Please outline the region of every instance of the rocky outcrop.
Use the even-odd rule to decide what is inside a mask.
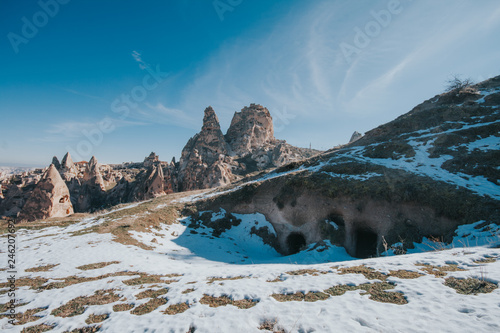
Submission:
[[[352,143],[360,139],[363,135],[360,133],[356,131],[352,134],[352,135],[349,141],[349,143]]]
[[[105,204],[105,200],[104,196],[105,192],[105,187],[103,179],[99,169],[99,165],[94,155],[86,166],[85,171],[78,194],[77,207],[76,206],[77,211],[82,212],[97,209],[103,207]]]
[[[61,165],[57,157],[55,156],[53,156],[52,163],[56,168],[59,172],[61,169]]]
[[[70,194],[66,185],[55,166],[52,163],[43,177],[31,193],[19,216],[19,220],[23,220],[32,221],[38,219],[44,219],[52,217],[63,217],[74,213],[70,198]]]
[[[189,140],[182,152],[179,174],[180,176],[180,190],[188,190],[214,187],[226,184],[232,181],[230,167],[226,162],[225,157],[229,152],[229,147],[220,128],[219,120],[212,107],[205,108],[202,130]]]
[[[276,140],[274,137],[274,132],[272,118],[267,108],[253,103],[248,107],[244,107],[240,112],[235,112],[229,128],[225,137],[233,153],[243,156],[256,150],[267,144],[272,143]]]
[[[78,170],[73,161],[69,152],[67,152],[63,158],[61,162],[61,164],[59,170],[63,179],[67,182],[71,181],[72,179],[77,178],[78,174]]]
[[[145,158],[143,164],[144,162],[144,167],[148,168],[152,166],[154,164],[159,162],[159,156],[157,155],[153,152],[151,152],[149,156]]]
[[[71,203],[76,212],[88,212],[119,203],[148,199],[162,194],[190,190],[211,188],[228,184],[252,172],[282,165],[309,157],[317,151],[295,147],[274,138],[272,118],[268,110],[261,105],[251,104],[235,114],[225,136],[221,130],[218,118],[213,108],[209,106],[205,110],[201,131],[189,140],[182,151],[181,158],[177,163],[174,157],[170,163],[160,161],[159,156],[152,152],[142,162],[111,165],[99,165],[95,157],[88,162],[74,162],[68,152],[60,162],[55,156],[52,163],[59,172],[69,191]],[[21,209],[43,174],[36,171],[11,177],[8,184],[3,182],[5,199],[0,201],[0,214],[7,213],[15,216]]]

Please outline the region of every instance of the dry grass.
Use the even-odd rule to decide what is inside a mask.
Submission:
[[[387,303],[391,303],[401,305],[407,304],[408,302],[404,296],[404,294],[399,292],[390,292],[384,291],[388,289],[393,289],[396,285],[385,282],[379,282],[370,284],[370,283],[360,285],[359,288],[367,292],[360,295],[370,294],[369,299],[379,302]]]
[[[52,324],[48,324],[42,323],[44,324],[40,324],[24,328],[22,331],[22,333],[37,333],[49,331],[55,328],[56,325]]]
[[[41,285],[35,289],[42,290],[47,290],[64,288],[71,285],[92,281],[104,279],[111,277],[120,276],[131,276],[140,274],[142,273],[126,271],[121,271],[123,272],[110,273],[102,275],[95,277],[85,277],[71,276],[60,279],[63,281],[52,282],[46,285]]]
[[[245,278],[249,278],[249,276],[238,276],[234,277],[209,277],[208,280],[207,284],[214,283],[212,282],[218,281],[235,280],[243,279]]]
[[[316,270],[317,269],[302,269],[298,270],[286,272],[286,274],[293,275],[308,275],[317,276],[321,274],[327,274],[328,272]]]
[[[49,271],[53,268],[59,265],[60,264],[48,264],[50,265],[41,266],[30,268],[25,270],[25,272],[44,272]]]
[[[492,263],[496,262],[498,260],[495,258],[490,257],[486,257],[481,259],[472,261],[477,264],[481,264]]]
[[[152,290],[154,289],[149,289],[141,292],[136,295],[135,296],[136,299],[153,298],[156,298],[167,293],[169,289],[167,288],[161,288],[163,289]]]
[[[100,305],[112,303],[118,301],[120,298],[120,296],[115,294],[113,289],[108,290],[99,290],[94,293],[94,295],[88,296],[81,296],[71,300],[67,303],[55,309],[51,313],[52,315],[62,317],[70,317],[74,316],[79,315],[85,312],[86,308],[91,305]]]
[[[399,270],[395,271],[390,271],[390,272],[389,276],[393,277],[397,277],[403,279],[413,279],[418,278],[425,275],[426,274],[424,274],[417,272],[405,270]]]
[[[121,304],[117,304],[113,305],[113,311],[116,312],[127,311],[133,309],[135,305],[131,303],[119,303]]]
[[[458,267],[459,266],[454,264],[450,264],[443,266],[436,266],[428,264],[416,264],[416,266],[423,267],[420,269],[424,271],[428,274],[432,274],[436,277],[443,277],[447,275],[447,272],[460,271],[465,271],[465,269],[462,269]]]
[[[16,280],[16,287],[20,287],[27,286],[31,288],[32,289],[38,289],[48,281],[49,280],[44,278],[38,277],[31,277],[33,278],[27,277],[20,277],[20,278]],[[0,283],[0,288],[4,288],[8,287],[10,283],[8,282],[2,282],[4,283]]]
[[[345,274],[361,274],[365,276],[365,278],[370,279],[368,280],[377,279],[384,281],[388,278],[387,277],[386,275],[372,268],[362,265],[358,266],[357,266],[345,268],[340,268],[340,273],[338,273],[342,275]]]
[[[68,332],[69,333],[93,333],[97,332],[101,329],[101,325],[94,325],[92,326],[86,326],[81,328],[77,328],[71,331],[67,331],[64,333]]]
[[[201,304],[205,304],[211,307],[218,307],[222,306],[231,305],[235,306],[241,309],[247,309],[253,307],[260,301],[256,300],[245,299],[241,300],[234,300],[225,295],[217,297],[211,296],[205,294],[199,301]]]
[[[325,290],[322,292],[309,292],[306,294],[300,292],[285,294],[272,294],[271,296],[280,302],[299,301],[305,301],[309,302],[322,301],[327,299],[331,296],[340,296],[344,294],[348,291],[359,290],[366,291],[360,295],[370,294],[369,299],[380,302],[398,304],[407,304],[407,301],[403,294],[399,292],[387,292],[386,289],[393,289],[396,285],[385,282],[376,282],[374,283],[366,283],[358,286],[352,285],[338,285]]]
[[[125,284],[130,286],[157,283],[163,283],[167,284],[175,282],[179,281],[177,280],[164,280],[161,278],[170,277],[178,277],[182,275],[177,274],[155,275],[151,275],[143,273],[140,273],[141,276],[136,278],[131,279],[122,281]]]
[[[267,280],[266,282],[274,283],[277,282],[281,282],[285,280],[283,279],[282,279],[281,275],[272,280]]]
[[[445,279],[445,285],[456,290],[458,293],[466,295],[476,295],[479,293],[490,293],[499,287],[495,284],[486,280],[475,278],[459,279],[452,277],[448,277],[450,278]]]
[[[109,314],[102,314],[100,315],[90,314],[88,318],[85,321],[85,323],[89,325],[102,322],[109,318]]]
[[[36,316],[36,314],[47,309],[44,307],[40,308],[30,309],[25,311],[24,313],[16,313],[15,316],[15,325],[23,325],[29,322],[32,322],[37,320],[41,318],[43,316]],[[9,316],[4,314],[5,315],[0,315],[0,318],[9,318]],[[3,312],[7,309],[0,311]]]
[[[161,312],[168,315],[173,315],[185,312],[190,307],[188,303],[179,303],[177,304],[170,305],[165,311]]]
[[[149,313],[153,311],[162,305],[166,304],[167,303],[167,299],[163,298],[155,298],[151,299],[147,302],[143,304],[138,306],[130,312],[131,314],[138,315],[143,315]]]
[[[348,291],[356,290],[359,289],[358,286],[352,285],[337,285],[325,290],[325,293],[327,293],[333,296],[340,296],[344,294]]]
[[[264,320],[260,326],[257,328],[260,330],[265,330],[270,331],[274,333],[286,333],[286,331],[282,328],[278,326],[277,319],[275,318],[273,319],[268,319]]]
[[[301,301],[304,300],[305,296],[305,294],[301,292],[295,292],[297,293],[279,294],[272,294],[271,297],[272,297],[278,301],[281,302],[297,301]]]
[[[304,295],[304,300],[307,302],[313,302],[325,300],[329,298],[330,296],[327,294],[323,292],[309,292]]]
[[[104,262],[89,264],[76,267],[77,269],[84,270],[90,270],[102,268],[112,264],[116,264],[121,263],[118,261],[113,261],[109,262]]]
[[[182,290],[182,294],[187,294],[192,292],[196,290],[194,288],[190,288],[188,289],[187,289],[183,291]]]

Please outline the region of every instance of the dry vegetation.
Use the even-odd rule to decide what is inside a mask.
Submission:
[[[30,268],[25,270],[25,272],[44,272],[49,271],[53,268],[59,265],[60,264],[48,264],[50,265],[41,266]]]
[[[144,274],[146,273],[140,273],[141,276],[136,278],[131,279],[122,281],[125,284],[130,286],[157,283],[163,283],[167,284],[175,282],[179,281],[174,279],[170,280],[163,280],[163,278],[170,277],[178,277],[182,275],[176,274],[154,275]]]
[[[447,275],[447,272],[460,271],[465,271],[465,269],[462,269],[458,267],[459,266],[454,264],[450,264],[443,266],[436,266],[428,264],[416,264],[416,266],[423,267],[420,269],[424,271],[428,274],[432,274],[436,277],[443,277]]]
[[[129,313],[131,313],[135,315],[143,315],[149,313],[153,311],[162,305],[166,304],[167,303],[167,299],[163,298],[152,298],[147,302],[143,304],[138,306]]]
[[[99,314],[101,315],[90,314],[88,318],[85,321],[85,323],[89,325],[102,322],[107,319],[109,318],[109,314]]]
[[[399,292],[387,292],[386,289],[394,289],[396,285],[386,282],[378,282],[374,283],[366,283],[358,286],[352,285],[338,285],[325,290],[322,292],[319,291],[306,293],[300,292],[285,294],[272,294],[271,296],[279,302],[298,301],[305,301],[309,302],[322,301],[327,299],[331,296],[340,296],[346,293],[347,291],[360,290],[365,291],[360,295],[370,295],[369,299],[380,302],[398,304],[400,305],[407,304],[407,301],[403,294]]]
[[[121,263],[118,261],[113,261],[109,262],[104,262],[89,264],[76,267],[77,269],[84,270],[90,270],[102,268],[112,264],[116,264]]]
[[[153,298],[157,298],[157,297],[165,294],[168,292],[168,288],[163,288],[161,289],[156,289],[158,290],[150,289],[146,290],[141,292],[136,295],[135,296],[136,299]]]
[[[53,325],[42,323],[44,324],[40,324],[24,328],[22,331],[22,333],[37,333],[44,332],[52,330],[55,326],[55,325],[51,324]]]
[[[397,277],[403,279],[414,279],[419,277],[424,276],[424,274],[417,272],[405,270],[398,270],[396,271],[390,271],[390,272],[389,276],[393,277]]]
[[[229,297],[224,295],[222,296],[216,297],[205,294],[199,301],[201,304],[205,304],[211,307],[218,307],[222,306],[231,305],[235,306],[241,309],[247,309],[253,307],[260,301],[256,300],[245,299],[239,300],[234,300]]]
[[[29,322],[32,322],[37,320],[41,318],[43,316],[35,315],[38,313],[42,311],[46,310],[45,306],[40,308],[30,309],[22,313],[16,313],[15,318],[15,325],[23,325]],[[7,318],[10,316],[3,314],[5,315],[0,315],[0,318]],[[2,309],[2,311],[0,312],[6,311]]]
[[[290,271],[286,272],[286,274],[293,275],[307,275],[318,276],[321,274],[326,274],[329,272],[321,271],[320,271],[316,269],[299,269],[301,270]]]
[[[51,313],[52,315],[62,317],[70,317],[78,315],[83,314],[88,306],[93,305],[100,305],[112,303],[120,300],[120,295],[115,294],[115,290],[111,289],[109,290],[99,290],[94,293],[94,295],[88,296],[81,296],[71,300],[67,303],[55,309]]]
[[[347,274],[361,274],[365,276],[365,278],[370,279],[368,280],[377,279],[384,281],[387,279],[387,275],[384,274],[372,268],[362,265],[358,266],[357,266],[346,268],[340,268],[340,275]]]
[[[249,276],[238,276],[234,277],[209,277],[208,280],[207,284],[210,284],[216,281],[236,280],[247,278],[249,278]]]
[[[174,315],[176,314],[185,312],[190,307],[188,303],[179,303],[177,304],[170,305],[165,311],[161,312],[168,315]]]
[[[486,279],[475,278],[459,279],[452,277],[448,277],[450,278],[445,279],[445,285],[456,290],[458,293],[466,295],[476,295],[479,293],[489,293],[498,288],[497,284],[484,280]]]

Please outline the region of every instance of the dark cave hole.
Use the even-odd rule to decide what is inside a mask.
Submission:
[[[305,238],[303,234],[298,232],[294,232],[290,234],[289,234],[286,241],[288,249],[288,253],[291,255],[292,254],[298,253],[306,244],[306,242]]]
[[[358,230],[356,233],[356,250],[355,256],[358,258],[368,258],[373,257],[377,255],[377,244],[378,238],[377,234],[369,230]]]

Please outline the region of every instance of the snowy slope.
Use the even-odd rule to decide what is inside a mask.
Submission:
[[[487,245],[476,247],[457,247],[439,251],[361,260],[349,257],[344,250],[327,243],[307,249],[293,256],[283,257],[250,232],[251,226],[273,228],[261,214],[237,215],[241,222],[214,237],[212,228],[204,226],[190,227],[192,221],[187,218],[148,232],[131,232],[134,238],[153,249],[148,250],[115,242],[109,233],[83,233],[86,228],[104,223],[106,216],[96,216],[65,227],[50,227],[39,230],[18,230],[18,280],[43,278],[48,280],[36,287],[22,286],[17,290],[18,313],[27,313],[31,310],[38,309],[31,322],[11,327],[6,317],[0,320],[2,331],[21,332],[23,328],[44,324],[53,327],[53,332],[63,332],[90,326],[100,326],[103,332],[186,332],[191,329],[197,332],[262,332],[259,327],[273,326],[286,332],[376,332],[430,332],[491,332],[500,330],[500,289],[477,295],[462,295],[444,284],[446,277],[466,278],[481,277],[498,285],[500,278],[500,250],[488,246],[500,244],[498,226],[475,225],[458,231],[456,246],[475,239],[485,240]],[[342,295],[311,302],[302,300],[281,302],[271,295],[276,294],[319,292],[335,286],[375,284],[383,280],[395,286],[386,292],[403,293],[406,304],[383,303],[372,299],[361,290],[351,290]],[[81,296],[88,297],[100,290],[111,290],[118,296],[106,304],[83,305],[83,313],[68,317],[60,317],[55,310]],[[250,300],[251,308],[240,308],[231,304],[212,308],[204,295],[216,297],[225,295],[233,301]],[[342,269],[365,265],[383,274],[377,280],[355,273],[340,274]],[[437,277],[427,271],[422,264],[441,266],[456,264],[458,269]],[[399,269],[422,273],[418,278],[407,279],[386,275]],[[181,302],[190,306],[183,313],[165,314],[166,309]],[[168,292],[162,295],[140,298],[139,293],[149,289],[158,290],[168,287]],[[105,315],[105,321],[90,325],[85,322],[92,315]],[[115,262],[104,267],[87,270],[76,268],[83,265]],[[132,285],[126,280],[153,275],[161,276]],[[157,302],[143,314],[135,312],[142,304]],[[47,271],[27,272],[30,268],[51,265],[57,265]],[[132,309],[118,312],[117,304],[134,304]],[[225,211],[211,213],[214,221],[224,216]],[[8,303],[7,293],[1,293],[0,304]],[[59,288],[53,284],[49,287],[52,282],[63,282]],[[7,262],[6,253],[2,251],[2,261]],[[95,277],[85,282],[78,278]],[[126,276],[119,272],[136,272]]]

